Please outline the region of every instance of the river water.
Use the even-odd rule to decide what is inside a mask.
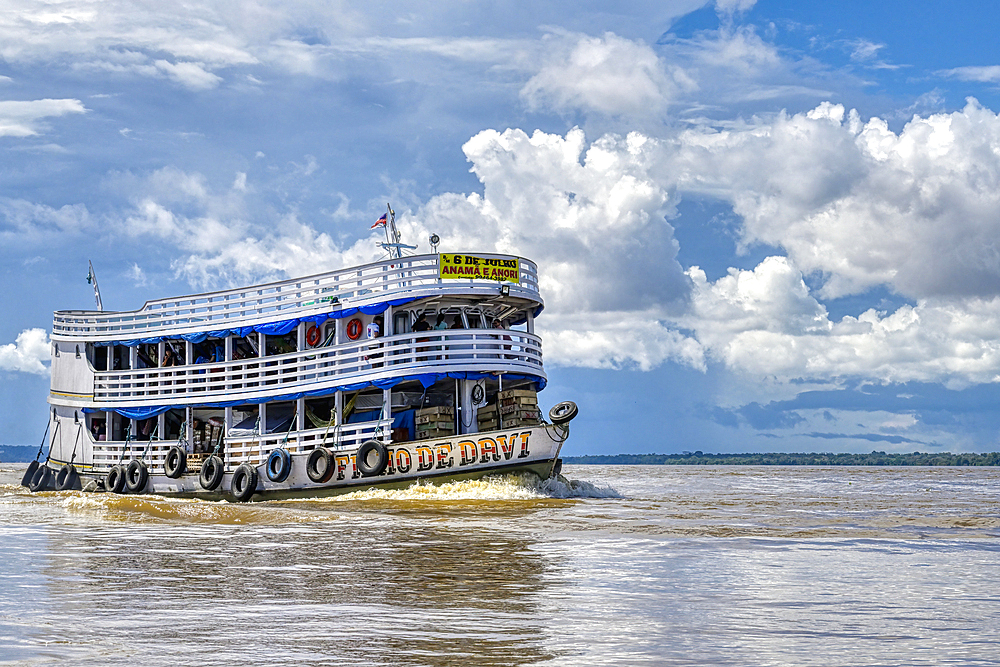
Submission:
[[[35,665],[587,665],[1000,665],[1000,468],[905,468],[565,466],[566,485],[511,478],[391,492],[364,492],[323,500],[234,504],[72,492],[32,494],[19,487],[19,469],[0,469],[0,664]]]

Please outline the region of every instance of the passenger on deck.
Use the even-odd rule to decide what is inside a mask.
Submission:
[[[370,340],[374,340],[382,335],[383,317],[377,315],[367,327],[366,332],[366,337]],[[381,348],[381,343],[374,343],[369,345],[369,351],[365,358],[370,361],[373,368],[384,366],[381,362],[382,353],[379,348]]]
[[[444,313],[439,313],[437,317],[435,325],[433,327],[434,330],[446,330],[448,327]]]
[[[171,346],[167,345],[165,348],[164,356],[161,365],[163,367],[174,366],[178,365],[176,356]]]
[[[425,313],[421,313],[414,324],[412,330],[415,332],[426,332],[431,330],[431,325],[427,322]],[[426,346],[417,346],[417,352],[426,352],[429,348]],[[415,341],[419,343],[428,341],[429,337],[418,337]],[[416,361],[426,361],[428,357],[421,357],[417,356]]]

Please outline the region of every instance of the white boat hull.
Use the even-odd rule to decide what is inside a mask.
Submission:
[[[306,466],[310,451],[290,453],[291,468],[287,478],[280,483],[268,479],[266,462],[256,466],[258,481],[251,500],[258,500],[335,495],[370,488],[402,488],[417,482],[439,483],[478,478],[492,474],[527,472],[544,479],[556,474],[560,449],[568,434],[568,426],[540,425],[494,432],[467,434],[416,442],[396,443],[386,446],[389,461],[380,475],[369,477],[363,476],[358,468],[355,449],[331,450],[335,468],[326,482],[314,482],[308,476]],[[167,496],[194,497],[215,500],[232,499],[232,482],[234,470],[226,470],[220,485],[212,491],[202,487],[198,470],[189,470],[176,479],[167,477],[161,467],[151,469],[144,493]],[[89,476],[103,481],[103,477],[82,472],[85,486]]]

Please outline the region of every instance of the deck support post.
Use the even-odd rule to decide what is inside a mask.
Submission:
[[[392,421],[391,388],[383,390],[383,419]],[[383,430],[383,442],[387,444],[391,441],[391,423],[388,429],[388,434]]]
[[[193,452],[193,409],[190,405],[185,408],[185,436],[186,438],[185,447],[188,452]]]

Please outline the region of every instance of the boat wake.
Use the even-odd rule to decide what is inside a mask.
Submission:
[[[336,502],[367,500],[434,501],[481,500],[505,501],[586,498],[623,498],[618,492],[610,487],[601,487],[586,481],[570,480],[560,476],[556,479],[539,480],[535,475],[515,475],[489,476],[481,479],[451,482],[440,484],[417,482],[403,489],[366,489],[326,499]]]

